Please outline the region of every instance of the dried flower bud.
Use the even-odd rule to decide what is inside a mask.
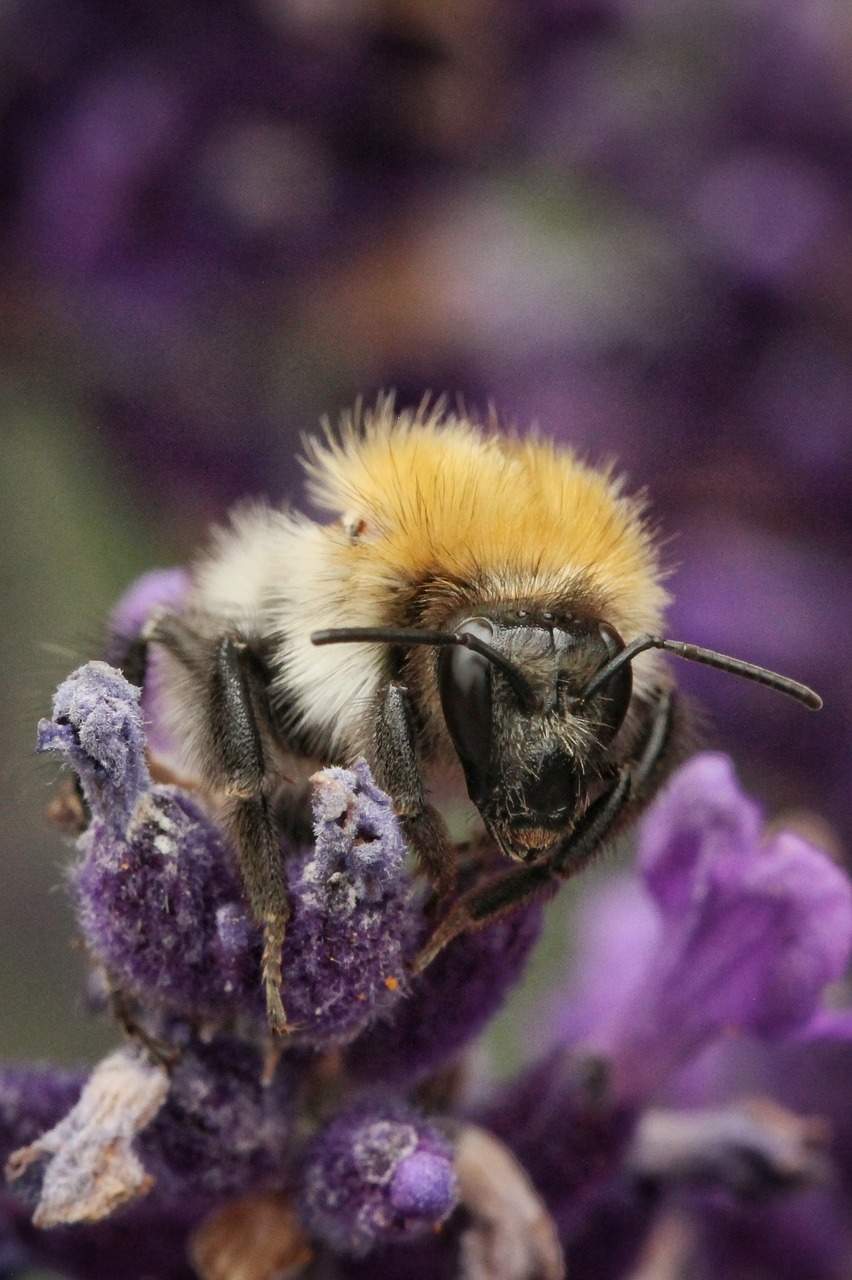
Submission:
[[[32,1221],[38,1228],[71,1223],[97,1221],[110,1215],[115,1209],[148,1193],[155,1180],[143,1167],[131,1143],[146,1126],[164,1103],[170,1083],[164,1067],[154,1064],[134,1048],[126,1047],[114,1052],[95,1069],[70,1113],[58,1124],[30,1145],[13,1152],[6,1165],[7,1177],[14,1182],[35,1163],[46,1159],[40,1196]]]

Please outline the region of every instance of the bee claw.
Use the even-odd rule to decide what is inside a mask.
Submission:
[[[267,1016],[270,1029],[275,1035],[286,1035],[294,1029],[293,1024],[289,1023],[283,1004],[278,986],[266,985],[266,998]]]

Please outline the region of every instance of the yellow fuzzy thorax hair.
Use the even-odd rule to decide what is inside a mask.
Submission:
[[[391,399],[381,399],[374,410],[346,415],[337,437],[327,428],[325,439],[308,441],[309,492],[320,507],[339,516],[350,537],[352,581],[372,594],[382,583],[415,584],[437,578],[474,583],[497,601],[538,600],[543,609],[578,592],[586,600],[594,600],[604,616],[626,636],[659,629],[667,600],[656,542],[643,516],[642,502],[622,493],[622,482],[609,471],[590,468],[568,450],[538,437],[521,438],[484,428],[464,417],[447,414],[441,405],[396,414]]]

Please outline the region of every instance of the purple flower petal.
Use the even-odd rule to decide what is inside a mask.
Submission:
[[[761,821],[758,807],[744,795],[738,785],[732,763],[726,756],[708,753],[698,756],[680,769],[670,781],[662,798],[648,811],[641,825],[638,854],[639,864],[646,884],[664,917],[675,918],[689,910],[701,888],[701,879],[705,867],[726,855],[749,854],[760,841]]]
[[[640,865],[658,910],[656,919],[648,912],[652,904],[621,884],[609,887],[599,896],[586,923],[592,947],[581,962],[573,1000],[561,1002],[556,1019],[563,1044],[584,1040],[610,1058],[617,1094],[623,1098],[645,1098],[716,1036],[736,1030],[766,1037],[798,1034],[815,1016],[826,985],[843,974],[852,946],[852,887],[846,874],[825,855],[794,834],[782,832],[764,846],[755,806],[740,792],[730,764],[723,756],[701,755],[678,771],[647,815],[640,834]]]
[[[783,940],[779,940],[774,962],[766,971],[759,1008],[753,1010],[747,1024],[754,1033],[766,1036],[781,1035],[798,1029],[816,1014],[825,986],[844,975],[852,948],[852,888],[848,875],[826,855],[792,832],[779,832],[757,859],[747,886],[749,891],[767,895],[788,895]]]
[[[138,638],[144,627],[157,609],[177,610],[183,602],[191,582],[188,571],[179,567],[169,569],[153,570],[140,576],[130,587],[113,608],[108,621],[108,643],[107,660],[115,665],[120,665],[128,643]]]

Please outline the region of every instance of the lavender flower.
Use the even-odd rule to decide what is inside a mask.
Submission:
[[[228,841],[199,800],[177,788],[150,785],[137,690],[104,663],[90,663],[62,685],[57,695],[55,720],[40,725],[39,747],[63,752],[77,770],[93,814],[92,825],[79,842],[83,857],[70,879],[80,925],[93,954],[127,994],[157,1009],[222,1021],[242,1010],[262,1021],[259,932],[247,913]],[[406,985],[405,960],[418,927],[404,870],[405,849],[386,796],[375,788],[364,764],[351,771],[329,770],[318,779],[314,801],[317,841],[312,852],[282,850],[294,906],[283,953],[290,1015],[299,1026],[301,1039],[315,1046],[349,1040],[401,997]]]
[[[638,841],[643,886],[617,879],[591,905],[572,994],[563,993],[551,1017],[554,1046],[511,1081],[468,1107],[459,1092],[459,1055],[501,1003],[537,935],[543,905],[528,906],[474,934],[460,936],[415,980],[405,974],[429,927],[404,868],[405,851],[388,797],[376,788],[365,765],[325,770],[314,786],[314,849],[281,848],[294,905],[282,958],[289,1007],[302,1022],[298,1034],[270,1049],[259,990],[260,938],[244,907],[229,842],[199,795],[150,783],[138,691],[104,663],[91,663],[59,688],[54,719],[40,725],[40,747],[60,751],[77,771],[93,815],[70,884],[91,955],[121,992],[126,1020],[142,1042],[107,1058],[88,1078],[22,1071],[0,1074],[1,1134],[12,1180],[0,1205],[6,1247],[80,1277],[117,1280],[110,1226],[117,1205],[128,1233],[154,1229],[173,1251],[155,1273],[183,1280],[190,1261],[203,1280],[261,1280],[277,1271],[319,1266],[331,1277],[394,1280],[426,1272],[440,1280],[561,1280],[566,1262],[578,1280],[624,1276],[670,1228],[675,1205],[689,1198],[687,1243],[699,1262],[716,1255],[702,1234],[725,1205],[727,1240],[753,1200],[795,1195],[827,1212],[824,1179],[833,1176],[824,1123],[767,1101],[746,1105],[694,1089],[686,1109],[685,1070],[706,1049],[729,1044],[731,1031],[804,1051],[821,1036],[848,1047],[849,1018],[822,1010],[824,988],[842,974],[852,948],[852,889],[840,868],[800,838],[785,832],[764,840],[757,807],[741,793],[725,757],[700,756],[677,773],[648,813]],[[146,1246],[121,1280],[141,1280],[153,1256]],[[162,578],[139,589],[142,612],[164,585]]]
[[[627,978],[615,990],[587,989],[583,998],[587,1006],[598,1001],[599,1019],[590,1018],[586,1038],[610,1060],[618,1093],[626,1097],[647,1097],[678,1067],[718,1035],[738,1031],[776,1037],[800,1032],[817,1013],[824,988],[844,972],[852,947],[852,889],[847,876],[827,858],[793,833],[780,833],[764,844],[758,810],[740,792],[727,759],[707,754],[682,769],[643,823],[639,852],[640,867],[657,911],[656,923],[643,923]],[[611,971],[600,956],[599,974]],[[569,1008],[567,1030],[576,1014]]]
[[[762,1112],[759,1132],[748,1133],[748,1120],[727,1111],[700,1073],[688,1095],[705,1113],[672,1114],[664,1159],[640,1119],[649,1100],[684,1097],[683,1072],[709,1046],[729,1047],[733,1030],[794,1048],[826,1026],[820,1006],[826,986],[843,973],[852,947],[852,896],[847,876],[829,859],[791,833],[781,833],[764,842],[757,808],[741,793],[725,758],[703,755],[679,771],[644,820],[639,844],[645,888],[629,880],[614,880],[590,905],[572,990],[560,997],[551,1016],[559,1046],[479,1110],[478,1118],[512,1146],[541,1189],[559,1226],[573,1274],[621,1275],[657,1220],[657,1200],[677,1193],[678,1184],[709,1176],[717,1189],[751,1177],[749,1194],[773,1196],[781,1186],[821,1179],[823,1166],[809,1124]],[[697,1123],[702,1137],[697,1146],[680,1153],[678,1136]],[[751,1219],[728,1199],[726,1213],[744,1224]],[[808,1093],[812,1110],[820,1111],[820,1093]],[[649,1178],[640,1173],[646,1160],[655,1170]],[[701,1217],[690,1239],[701,1237]],[[793,1102],[808,1105],[800,1089]],[[780,1157],[788,1141],[792,1157]]]
[[[541,930],[544,906],[540,900],[525,904],[518,911],[474,933],[461,935],[445,949],[425,972],[411,982],[407,1000],[367,1029],[348,1047],[346,1068],[358,1079],[370,1082],[379,1079],[395,1085],[409,1085],[429,1076],[458,1056],[459,1051],[479,1034],[504,1003],[506,997],[521,973]],[[422,942],[428,934],[428,926],[419,935]]]

